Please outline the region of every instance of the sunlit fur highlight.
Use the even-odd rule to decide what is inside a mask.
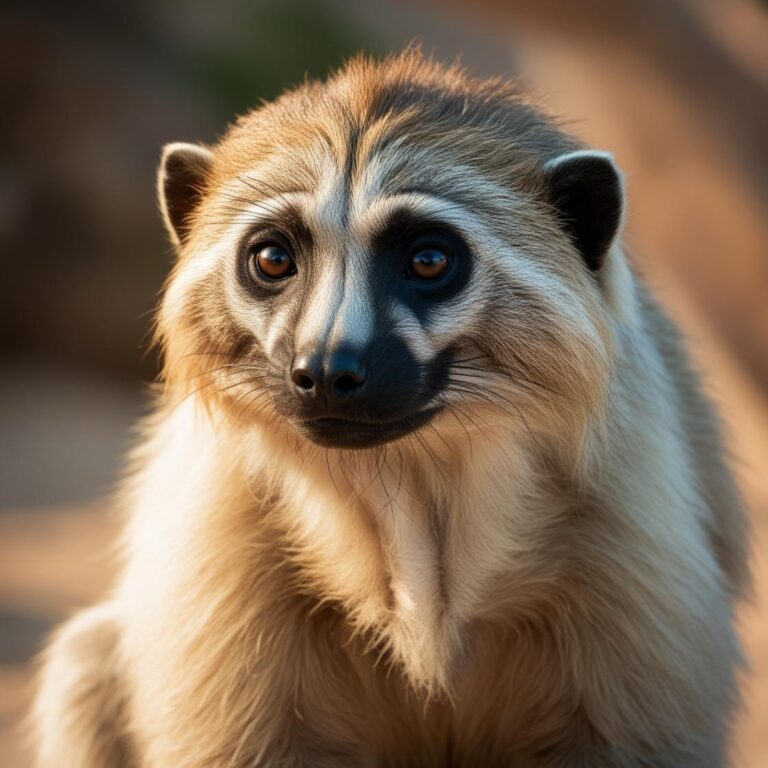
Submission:
[[[545,199],[541,170],[545,161],[580,148],[510,83],[474,80],[410,52],[383,62],[356,59],[325,84],[309,83],[240,119],[211,153],[211,165],[159,312],[157,335],[165,356],[162,390],[120,501],[127,513],[122,576],[109,600],[65,625],[48,650],[35,712],[40,766],[125,766],[195,768],[206,766],[615,766],[623,768],[721,767],[730,718],[737,700],[734,676],[740,650],[732,628],[733,603],[746,589],[746,536],[742,508],[725,462],[718,427],[671,325],[656,308],[615,241],[599,274],[587,272]],[[273,352],[286,327],[324,328],[322,292],[309,319],[283,311],[270,341],[269,318],[235,285],[232,266],[239,239],[255,219],[297,206],[328,250],[343,237],[351,249],[364,249],[376,223],[395,205],[440,207],[471,244],[478,265],[465,292],[423,326],[409,313],[393,307],[391,321],[411,342],[420,361],[450,344],[459,349],[438,419],[418,432],[374,450],[346,452],[313,447],[294,431],[269,398]]]

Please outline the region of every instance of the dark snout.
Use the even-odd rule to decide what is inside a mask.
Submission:
[[[378,339],[364,347],[356,347],[347,343],[320,346],[300,351],[293,359],[288,376],[293,405],[293,419],[303,433],[314,442],[326,446],[345,448],[365,448],[396,439],[424,425],[438,410],[436,402],[441,384],[436,365],[419,365],[405,343],[396,337],[391,336]]]

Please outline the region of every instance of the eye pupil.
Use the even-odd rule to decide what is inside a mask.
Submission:
[[[410,261],[409,268],[412,274],[419,278],[426,280],[434,279],[440,276],[446,271],[448,264],[448,259],[445,253],[439,250],[432,248],[424,248],[413,255]]]
[[[260,248],[255,254],[255,263],[258,270],[262,275],[270,279],[280,279],[292,275],[295,271],[295,266],[293,260],[287,251],[283,248],[277,245],[270,245]]]

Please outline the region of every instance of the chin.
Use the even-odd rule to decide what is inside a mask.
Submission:
[[[440,411],[439,407],[434,406],[403,417],[387,421],[372,421],[331,417],[321,417],[299,421],[296,425],[300,433],[313,443],[321,447],[350,450],[358,450],[372,448],[392,442],[414,433],[431,422]]]

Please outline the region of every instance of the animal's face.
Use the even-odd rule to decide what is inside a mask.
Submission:
[[[423,118],[408,126],[400,120],[348,119],[331,132],[316,115],[298,125],[295,114],[278,112],[251,118],[255,144],[248,142],[246,122],[215,151],[173,144],[165,154],[160,193],[168,222],[183,251],[161,318],[171,363],[239,418],[276,415],[309,440],[324,446],[362,449],[423,430],[478,429],[485,420],[513,422],[530,430],[526,417],[542,423],[553,413],[587,405],[599,388],[606,362],[605,331],[597,274],[620,217],[618,180],[610,160],[596,154],[568,155],[546,164],[532,152],[473,137],[459,116],[449,125],[430,126]],[[499,169],[482,162],[495,145]]]
[[[438,200],[412,193],[378,197],[356,206],[340,188],[298,192],[256,203],[253,220],[244,227],[229,303],[233,316],[257,338],[259,353],[272,374],[269,384],[272,400],[279,412],[316,443],[349,447],[367,446],[394,439],[428,422],[442,408],[442,394],[458,356],[458,328],[466,302],[473,294],[474,253],[461,231],[444,216],[437,216]]]

